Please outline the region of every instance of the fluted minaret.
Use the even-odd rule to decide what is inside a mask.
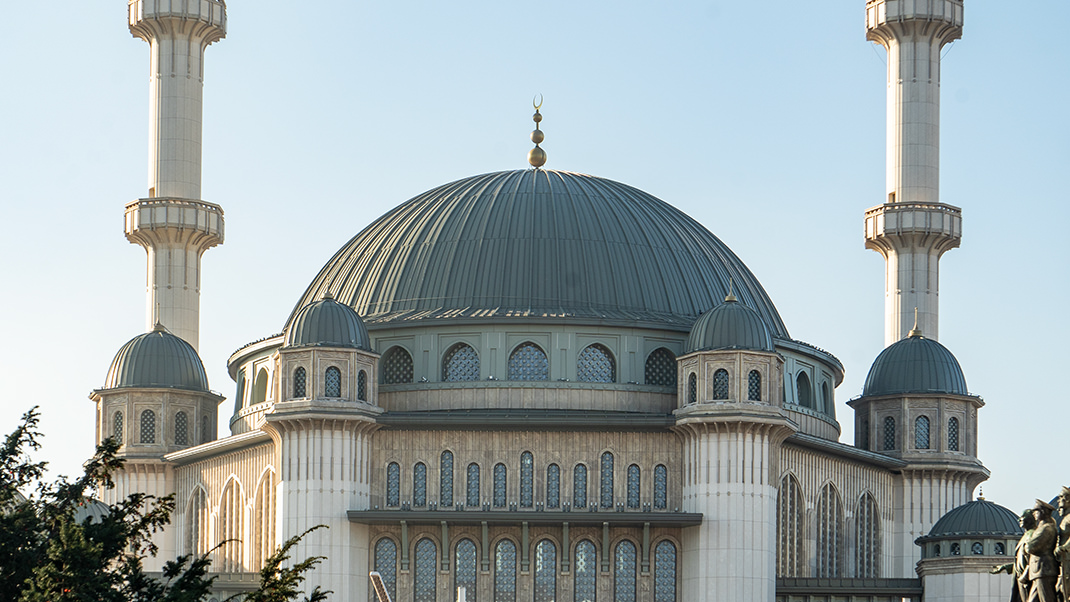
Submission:
[[[943,46],[961,36],[963,17],[963,0],[868,0],[866,7],[867,39],[881,44],[887,49],[887,203],[867,210],[865,217],[866,247],[882,254],[886,261],[885,346],[907,337],[914,322],[913,309],[918,309],[918,326],[931,338],[937,338],[938,322],[939,259],[944,252],[959,246],[961,235],[961,209],[939,202],[939,112],[940,54]]]
[[[202,107],[204,52],[208,45],[224,37],[226,32],[226,9],[223,0],[129,0],[129,26],[132,34],[150,44],[150,100],[148,196],[128,204],[125,213],[125,230],[127,239],[146,248],[147,254],[147,297],[146,322],[150,329],[157,321],[197,349],[199,336],[200,259],[204,251],[224,241],[223,211],[220,206],[200,200]]]

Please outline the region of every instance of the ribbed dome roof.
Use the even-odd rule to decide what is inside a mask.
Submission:
[[[152,331],[133,338],[120,349],[113,360],[106,379],[105,388],[156,387],[175,388],[209,392],[208,380],[202,363],[196,351],[184,340],[168,332],[158,324]]]
[[[329,293],[325,293],[323,298],[306,305],[297,312],[286,332],[285,347],[311,346],[327,346],[371,349],[369,336],[361,317],[350,307],[335,300]]]
[[[774,350],[773,341],[768,327],[757,312],[736,300],[735,296],[729,296],[724,302],[701,315],[691,329],[685,348],[685,353],[703,350],[728,349],[741,349],[771,352]]]
[[[1018,523],[1019,517],[1009,509],[983,499],[978,499],[957,507],[948,512],[935,523],[928,535],[918,539],[918,543],[946,537],[996,537],[1021,536],[1022,530]]]
[[[892,344],[880,353],[871,367],[863,389],[863,396],[909,393],[936,393],[968,395],[966,381],[960,365],[952,353],[937,341],[918,335],[914,335]]]
[[[371,324],[419,319],[544,317],[566,317],[586,320],[639,322],[686,332],[700,313],[722,302],[732,278],[738,297],[761,315],[776,337],[790,338],[778,313],[759,282],[738,257],[702,225],[668,204],[631,186],[591,176],[547,170],[520,170],[475,176],[447,184],[413,198],[375,221],[343,246],[313,280],[291,315],[329,290]]]

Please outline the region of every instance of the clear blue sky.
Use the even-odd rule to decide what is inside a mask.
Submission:
[[[852,441],[853,412],[843,403],[860,392],[868,367],[883,347],[883,259],[863,247],[863,211],[884,200],[885,52],[864,39],[864,0],[808,2],[391,2],[231,0],[228,38],[209,48],[206,61],[203,196],[226,210],[227,242],[204,255],[201,350],[213,389],[234,395],[224,361],[240,345],[277,332],[312,276],[347,239],[391,207],[438,184],[478,173],[526,167],[532,95],[543,93],[548,168],[591,173],[637,186],[690,213],[734,249],[764,284],[793,336],[831,351],[843,361],[848,375],[836,395],[844,442]],[[127,33],[125,1],[8,2],[0,26],[0,359],[0,432],[9,432],[23,411],[39,403],[47,438],[43,455],[59,473],[73,474],[92,451],[94,410],[86,394],[102,384],[113,353],[144,328],[144,252],[122,236],[123,204],[147,194],[148,46]],[[1068,278],[1064,224],[1070,222],[1066,181],[1070,168],[1070,51],[1050,25],[1070,21],[1070,4],[1062,0],[1035,0],[1027,5],[968,2],[964,37],[944,52],[942,88],[942,201],[964,208],[964,243],[941,261],[941,341],[958,356],[972,392],[982,395],[980,457],[994,474],[983,487],[986,498],[1017,509],[1070,483],[1070,473],[1060,466],[1068,441],[1058,417],[1067,404]]]

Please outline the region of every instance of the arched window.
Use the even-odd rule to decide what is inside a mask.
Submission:
[[[994,545],[994,555],[1006,555],[1006,548],[1003,542],[996,542]]]
[[[505,464],[499,463],[493,467],[493,503],[494,507],[505,507],[507,502],[507,470]]]
[[[520,469],[520,507],[529,508],[533,506],[533,456],[531,452],[524,451],[521,456]]]
[[[724,369],[719,369],[715,371],[713,378],[713,400],[725,400],[729,399],[729,373]]]
[[[261,477],[256,489],[251,524],[251,529],[253,538],[251,570],[257,571],[261,569],[265,560],[274,552],[276,506],[275,489],[275,474],[273,470],[267,470]]]
[[[574,469],[573,490],[573,508],[585,508],[587,505],[587,486],[588,482],[586,465],[581,464],[577,464]]]
[[[616,545],[614,568],[614,602],[636,602],[636,547],[631,541],[623,540]]]
[[[831,408],[829,388],[827,382],[822,382],[821,388],[822,400],[822,404],[821,411],[827,413],[831,413],[832,408]]]
[[[655,466],[654,473],[654,509],[667,509],[667,468],[660,464]]]
[[[887,451],[896,449],[896,426],[895,419],[888,415],[883,422],[883,450]]]
[[[428,538],[423,538],[416,544],[415,553],[414,588],[414,602],[436,602],[437,554],[437,546],[434,541]]]
[[[594,382],[611,383],[616,381],[615,361],[609,349],[600,344],[592,344],[583,349],[579,357],[577,367],[577,380],[581,382]]]
[[[960,451],[959,438],[959,420],[955,417],[950,417],[948,424],[948,451]]]
[[[929,449],[930,445],[930,423],[928,417],[924,416],[918,416],[915,421],[915,449]]]
[[[751,370],[748,375],[748,401],[762,401],[762,380],[760,372],[756,370]]]
[[[548,509],[555,509],[560,507],[560,467],[556,464],[551,464],[547,467],[546,484],[546,500],[545,504]]]
[[[843,529],[843,511],[838,492],[830,484],[826,484],[822,489],[817,508],[818,535],[817,548],[817,576],[821,578],[837,578],[843,576],[842,568],[843,564],[843,547],[842,543]]]
[[[442,452],[440,459],[440,494],[439,505],[443,507],[453,507],[454,467],[454,458],[451,451],[447,450]]]
[[[480,504],[480,468],[478,464],[473,462],[468,465],[467,472],[466,495],[466,504],[471,507],[478,507]]]
[[[517,567],[516,556],[516,545],[508,539],[500,540],[495,549],[494,592],[494,602],[515,602],[517,585],[516,578]]]
[[[534,590],[534,602],[555,602],[556,596],[557,554],[555,543],[547,539],[543,539],[537,544],[535,553]]]
[[[641,471],[638,465],[632,464],[628,466],[627,475],[627,508],[640,508],[640,481]]]
[[[454,585],[454,592],[461,587],[465,587],[467,601],[476,602],[477,568],[477,549],[475,543],[467,537],[457,543],[455,550]]]
[[[187,413],[183,411],[178,411],[175,416],[174,435],[175,446],[185,446],[189,445],[189,434],[188,417]]]
[[[602,508],[612,508],[614,499],[614,459],[613,454],[607,451],[602,454],[600,465],[600,503]]]
[[[254,384],[254,387],[252,403],[254,405],[263,403],[267,400],[268,382],[268,374],[266,370],[262,368],[258,371]]]
[[[357,377],[357,399],[360,401],[367,401],[367,373],[363,370],[359,370]]]
[[[304,367],[298,367],[294,370],[293,379],[293,398],[302,398],[307,396],[307,375]]]
[[[871,494],[867,493],[860,498],[857,514],[857,538],[856,547],[857,557],[856,562],[858,578],[879,578],[880,560],[879,556],[880,548],[880,518],[876,503]]]
[[[339,369],[334,366],[330,366],[325,370],[324,391],[325,391],[324,396],[330,398],[337,398],[341,397],[341,374]]]
[[[697,377],[695,373],[690,373],[688,379],[688,391],[687,395],[688,403],[692,404],[697,402]]]
[[[457,343],[448,350],[443,358],[442,369],[442,378],[443,382],[472,381],[480,380],[480,365],[479,358],[474,348],[464,343]]]
[[[244,399],[246,383],[246,377],[244,369],[239,372],[236,392],[234,413],[237,414],[244,406]]]
[[[211,432],[209,417],[206,415],[202,416],[201,440],[201,444],[209,442],[212,438],[212,430]]]
[[[397,555],[397,547],[394,541],[384,536],[376,542],[374,549],[374,562],[375,570],[380,573],[384,585],[392,600],[396,600]]]
[[[123,416],[122,412],[118,411],[113,414],[113,437],[119,445],[123,443]]]
[[[155,413],[151,410],[143,410],[140,416],[140,443],[145,444],[155,444],[155,434],[156,424]]]
[[[810,380],[805,372],[799,372],[796,378],[797,400],[798,405],[809,408],[813,408],[813,398]]]
[[[427,500],[427,471],[425,463],[419,462],[414,466],[413,481],[413,500],[412,505],[415,507],[421,507],[426,506]]]
[[[209,532],[209,510],[206,493],[203,488],[197,487],[192,494],[188,503],[185,518],[188,527],[186,535],[186,546],[185,553],[200,556],[206,554],[216,542]]]
[[[664,540],[656,545],[654,555],[654,602],[676,602],[677,548],[671,541]]]
[[[576,545],[574,557],[575,570],[574,583],[574,602],[596,602],[597,580],[598,567],[597,566],[596,549],[593,543],[589,540],[584,539]]]
[[[856,430],[857,439],[860,448],[864,450],[870,450],[870,441],[869,422],[867,417],[862,416],[859,422],[859,425]]]
[[[387,507],[396,507],[400,505],[400,465],[396,462],[390,462],[387,467],[386,502]]]
[[[790,475],[786,475],[781,481],[777,496],[777,576],[787,578],[803,576],[802,566],[803,522],[803,516],[804,510],[801,489],[797,480]]]
[[[960,556],[961,552],[960,544],[957,542],[953,542],[950,546],[950,552],[952,556]]]
[[[543,381],[548,380],[549,376],[548,360],[546,354],[539,346],[532,342],[525,342],[514,349],[509,358],[508,365],[508,380],[515,381]]]
[[[675,354],[666,348],[662,347],[655,350],[648,355],[645,365],[645,384],[658,386],[675,387],[677,383],[677,367]]]
[[[381,362],[381,375],[380,379],[383,384],[390,384],[411,383],[413,380],[413,362],[412,357],[407,350],[399,346],[394,346],[387,350],[382,357]]]
[[[242,544],[243,534],[243,512],[245,505],[240,486],[236,479],[231,479],[224,488],[219,507],[219,535],[222,540],[216,553],[222,565],[214,565],[215,569],[224,572],[237,572],[243,570],[242,560],[243,556]]]

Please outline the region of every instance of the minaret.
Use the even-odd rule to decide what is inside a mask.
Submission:
[[[202,107],[204,52],[208,45],[224,37],[226,32],[226,10],[224,0],[129,0],[129,25],[131,33],[150,44],[150,107],[148,196],[128,204],[125,209],[125,230],[128,240],[144,247],[147,252],[147,298],[146,321],[149,330],[158,322],[194,347],[198,348],[199,318],[200,258],[204,251],[224,241],[223,211],[220,206],[200,200]]]
[[[907,337],[913,321],[912,310],[918,308],[918,325],[928,336],[936,340],[938,331],[938,279],[939,259],[945,251],[958,247],[961,237],[961,209],[939,202],[939,111],[940,55],[942,46],[962,36],[963,0],[868,0],[866,7],[867,39],[881,44],[887,49],[887,203],[867,210],[865,217],[866,248],[879,251],[886,259],[885,346]]]

